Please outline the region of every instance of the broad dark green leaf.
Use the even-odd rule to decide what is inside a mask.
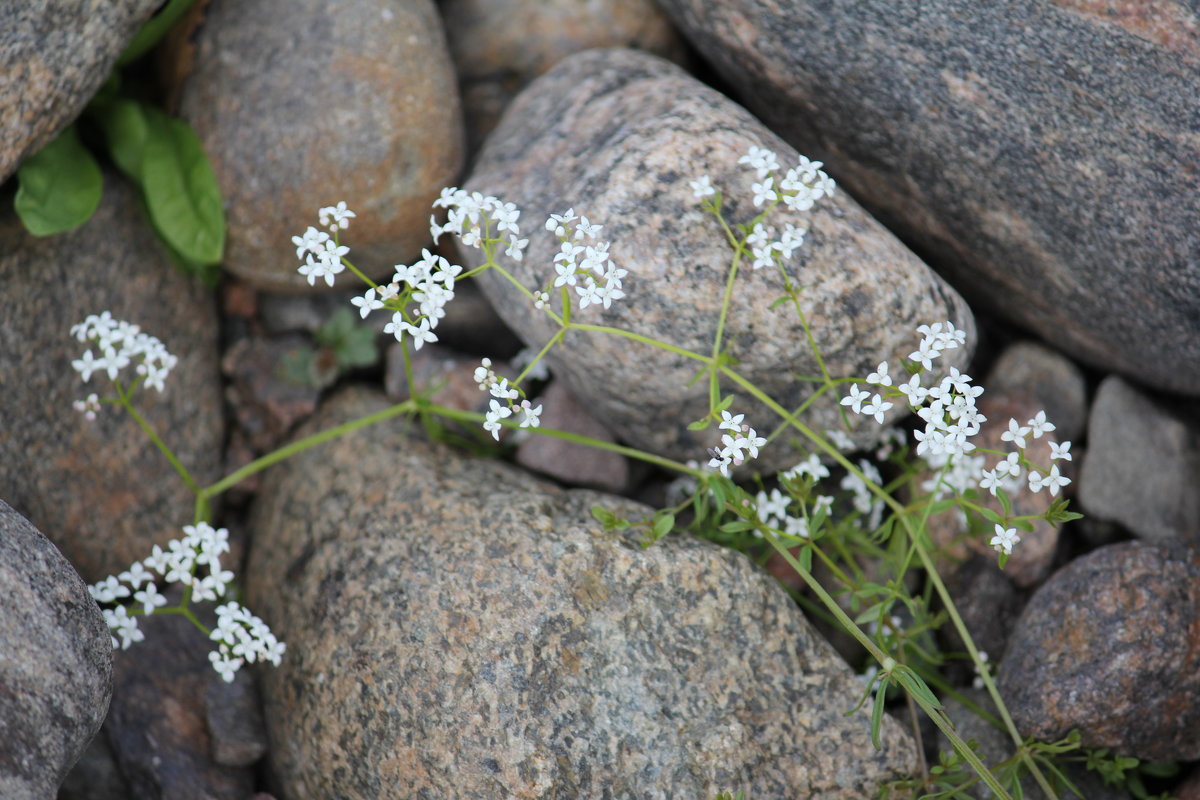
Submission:
[[[94,158],[82,143],[75,125],[71,125],[39,152],[26,159],[17,170],[18,184],[14,205],[17,214],[28,231],[36,236],[48,236],[73,229],[89,220],[100,203],[103,186],[102,173]]]
[[[142,167],[148,135],[147,111],[143,105],[131,99],[121,98],[108,102],[94,104],[93,115],[103,128],[109,153],[117,167],[129,178],[140,185],[142,181]]]
[[[215,176],[197,137],[186,123],[146,107],[147,139],[142,165],[142,184],[146,203],[155,227],[166,242],[188,260],[213,265],[221,260],[225,236],[225,222],[220,192]]]

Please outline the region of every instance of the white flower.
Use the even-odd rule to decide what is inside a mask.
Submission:
[[[348,209],[345,201],[341,201],[335,206],[325,207],[318,210],[320,225],[334,229],[346,229],[349,224],[349,219],[353,218],[357,215]]]
[[[747,164],[755,169],[757,177],[761,180],[772,171],[780,169],[775,152],[752,145],[748,152],[737,160],[739,164]]]
[[[1032,434],[1033,438],[1040,438],[1046,433],[1056,430],[1056,426],[1046,420],[1046,416],[1044,410],[1037,412],[1034,418],[1028,420],[1027,424]]]
[[[489,388],[490,394],[494,397],[500,399],[516,399],[520,396],[517,390],[509,388],[507,379],[505,378],[491,384]]]
[[[690,181],[690,185],[696,198],[704,198],[715,194],[715,189],[711,184],[709,176],[703,174],[699,179]]]
[[[133,598],[136,602],[143,604],[144,614],[148,615],[153,613],[156,608],[167,605],[167,598],[162,594],[158,590],[154,583],[149,583],[145,588],[134,593]]]
[[[485,357],[481,361],[481,365],[475,368],[474,375],[474,380],[478,384],[480,389],[486,391],[492,384],[496,382],[497,378],[492,368],[493,363],[490,358]]]
[[[817,454],[813,453],[806,459],[802,462],[798,463],[788,470],[781,473],[781,477],[788,479],[793,479],[803,475],[808,475],[817,480],[830,476],[829,470],[820,460]]]
[[[791,502],[791,498],[784,494],[777,487],[769,493],[761,490],[756,496],[756,512],[760,521],[766,524],[773,524],[777,519],[781,520],[787,516],[787,509]]]
[[[979,483],[980,487],[988,490],[994,497],[996,494],[996,489],[1002,485],[1001,479],[997,474],[995,470],[987,470],[982,473],[982,478]]]
[[[97,603],[106,603],[115,602],[118,598],[130,597],[130,589],[119,582],[118,578],[110,575],[103,580],[88,587],[90,593]]]
[[[154,579],[154,575],[150,572],[146,570],[141,562],[135,562],[127,571],[120,573],[119,578],[122,581],[129,584],[133,589],[138,589],[142,583],[147,582],[153,583]]]
[[[1001,434],[1001,440],[1011,442],[1020,449],[1024,449],[1026,445],[1025,438],[1031,430],[1028,427],[1020,426],[1015,419],[1010,418],[1008,430]]]
[[[870,397],[870,393],[859,390],[855,382],[851,387],[850,393],[840,401],[840,405],[849,406],[856,413],[861,413],[862,403]]]
[[[850,452],[857,448],[854,442],[845,432],[838,429],[830,429],[825,432],[826,437],[833,446],[838,450],[842,452]]]
[[[1043,487],[1047,488],[1051,496],[1057,495],[1059,488],[1063,487],[1071,483],[1071,480],[1061,475],[1057,465],[1053,465],[1047,475],[1043,476],[1031,469],[1028,479],[1030,490],[1036,493],[1040,491]]]
[[[529,239],[519,239],[515,234],[510,237],[509,244],[505,251],[506,255],[517,261],[523,260],[523,252],[528,243]]]
[[[718,429],[723,429],[733,431],[741,430],[744,418],[744,414],[733,415],[727,410],[721,411],[722,420],[718,425]]]
[[[376,293],[374,288],[368,288],[362,297],[355,297],[351,299],[351,303],[360,309],[360,318],[365,319],[371,311],[383,308],[385,304],[376,298]]]
[[[1000,461],[996,466],[995,469],[998,474],[1004,476],[1010,476],[1013,478],[1019,478],[1023,472],[1019,462],[1020,456],[1016,453],[1009,453],[1004,460]]]
[[[438,337],[431,330],[430,320],[427,318],[422,318],[418,327],[406,322],[402,323],[405,331],[410,335],[414,342],[413,346],[415,350],[420,350],[423,344],[427,342],[433,343],[438,341]]]
[[[522,400],[520,407],[525,415],[520,423],[520,427],[525,428],[536,428],[540,426],[540,416],[544,407],[540,404],[534,408],[529,400]]]
[[[551,214],[545,225],[546,230],[553,231],[555,235],[561,238],[567,236],[567,226],[576,219],[573,208],[569,208],[563,215]]]
[[[1060,444],[1052,442],[1048,442],[1051,453],[1051,459],[1055,461],[1060,460],[1070,461],[1073,460],[1070,452],[1071,444],[1069,441]]]
[[[995,535],[990,539],[989,544],[998,552],[1002,550],[1006,555],[1011,554],[1013,546],[1020,541],[1020,537],[1013,528],[1005,528],[998,523],[994,525]]]
[[[867,383],[884,386],[892,386],[892,380],[888,374],[889,364],[884,361],[879,363],[875,371],[869,374],[866,379]]]
[[[86,399],[81,401],[77,400],[73,402],[73,408],[83,414],[87,420],[91,421],[96,419],[97,412],[100,410],[100,402],[97,394],[93,393],[88,395]]]
[[[761,206],[763,202],[773,202],[777,200],[778,196],[773,187],[774,178],[768,177],[760,183],[753,183],[751,188],[754,193],[753,203],[755,207]]]
[[[512,409],[506,406],[502,406],[495,398],[490,401],[490,410],[486,413],[483,428],[491,433],[496,440],[499,441],[499,433],[501,426],[499,420],[509,417],[512,413]]]
[[[307,251],[315,254],[323,251],[324,247],[324,243],[330,239],[329,234],[310,225],[302,236],[293,236],[291,239],[293,244],[297,246],[296,255],[297,259],[302,259]]]
[[[864,404],[861,409],[861,413],[865,416],[873,416],[879,425],[884,423],[884,413],[893,406],[893,403],[882,400],[880,394],[875,394],[869,403]]]

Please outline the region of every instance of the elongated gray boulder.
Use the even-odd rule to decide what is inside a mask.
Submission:
[[[4,4],[0,11],[0,183],[4,182],[25,158],[36,153],[77,117],[100,86],[135,33],[160,4],[160,0],[121,0],[117,2],[83,3],[73,0],[23,0]]]
[[[967,294],[1079,359],[1163,389],[1200,394],[1200,136],[1200,10],[1195,3],[1082,2],[1078,0],[1019,0],[1003,3],[939,0],[897,4],[889,0],[773,1],[662,0],[662,7],[753,112],[800,150],[830,163],[833,176]]]
[[[637,518],[651,509],[597,492],[558,490],[496,461],[474,460],[408,436],[400,420],[364,429],[286,461],[269,475],[253,515],[254,543],[247,570],[248,601],[288,646],[281,667],[262,672],[273,767],[286,797],[354,799],[434,796],[448,798],[711,797],[719,791],[744,788],[752,797],[862,798],[914,766],[914,743],[896,723],[885,718],[881,751],[871,747],[867,710],[848,716],[863,686],[772,579],[738,553],[680,535],[643,550],[629,533],[605,532],[590,516],[592,505]],[[385,407],[382,397],[359,391],[339,397],[317,416],[321,428]]]
[[[600,238],[611,242],[611,259],[626,271],[623,299],[577,311],[573,320],[621,328],[705,355],[711,355],[733,249],[716,219],[700,208],[689,182],[706,174],[724,196],[724,214],[734,223],[746,223],[761,210],[752,204],[755,172],[737,161],[754,146],[775,150],[783,171],[797,164],[798,154],[738,106],[665,60],[630,50],[592,50],[568,58],[535,82],[512,104],[481,153],[466,187],[517,204],[530,242],[521,262],[501,261],[531,291],[551,282],[559,240],[541,227],[550,213],[560,214],[571,208],[604,227]],[[967,347],[946,351],[939,368],[966,367],[974,334],[973,318],[962,298],[843,193],[835,192],[804,214],[780,209],[768,222],[782,230],[785,223],[808,229],[806,239],[788,264],[794,281],[805,286],[798,299],[832,377],[865,376],[885,359],[900,373],[899,360],[917,348],[916,326],[949,319],[967,333]],[[709,412],[707,380],[693,381],[700,364],[686,357],[608,334],[573,333],[552,351],[551,364],[577,397],[620,439],[675,459],[702,459],[719,438],[710,429],[696,434],[685,426]],[[736,360],[736,370],[790,411],[810,397],[814,384],[803,379],[821,374],[793,305],[773,303],[784,295],[784,281],[775,267],[755,269],[743,259],[724,331],[725,351]],[[480,281],[502,317],[532,347],[539,350],[558,330],[557,324],[493,270]],[[761,433],[770,433],[779,419],[728,381],[723,388],[738,396],[733,409]],[[816,430],[841,426],[837,390],[816,401],[803,420]],[[763,448],[759,466],[790,467],[797,455],[781,443]],[[874,440],[879,425],[851,414],[860,445]],[[905,413],[898,403],[887,415],[893,420]],[[479,250],[466,249],[463,257],[479,259]]]
[[[0,499],[0,796],[8,800],[42,800],[51,797],[102,724],[112,692],[113,652],[108,627],[81,578],[49,540],[4,501]]]

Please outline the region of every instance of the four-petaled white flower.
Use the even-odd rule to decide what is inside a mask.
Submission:
[[[849,394],[840,401],[841,405],[848,406],[856,413],[862,413],[862,404],[870,397],[870,393],[865,391],[859,390],[858,386],[855,382],[851,387]]]
[[[690,185],[696,198],[704,198],[715,194],[715,189],[712,185],[708,175],[703,175],[698,179],[690,181]]]
[[[1069,441],[1060,444],[1052,442],[1048,442],[1051,452],[1050,454],[1052,461],[1062,460],[1069,461],[1073,460],[1070,452],[1071,442]]]
[[[1011,554],[1013,546],[1020,541],[1020,537],[1014,528],[1005,528],[999,524],[994,524],[995,534],[988,543],[997,551],[1002,551],[1007,555]]]
[[[1011,442],[1020,449],[1024,449],[1026,445],[1025,441],[1025,437],[1029,435],[1030,431],[1028,427],[1022,426],[1014,419],[1010,419],[1008,430],[1001,434],[1001,440]]]

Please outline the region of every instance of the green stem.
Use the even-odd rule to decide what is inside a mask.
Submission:
[[[189,490],[197,493],[201,491],[198,484],[189,472],[143,417],[137,412],[127,397],[121,397],[120,402],[155,445],[160,452],[164,455],[180,476]]]

